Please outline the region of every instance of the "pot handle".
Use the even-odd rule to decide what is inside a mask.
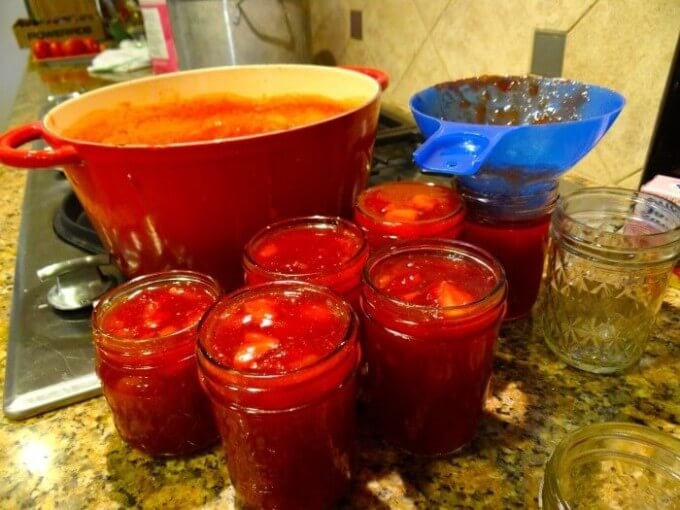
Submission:
[[[338,67],[345,69],[356,71],[369,76],[375,79],[378,83],[383,91],[388,87],[389,83],[389,75],[384,71],[380,69],[369,67],[364,66],[346,65],[341,65]]]
[[[43,127],[41,122],[36,122],[20,125],[0,135],[0,162],[12,166],[22,168],[47,168],[69,164],[78,163],[80,159],[75,148],[69,144],[50,150],[20,150],[19,147],[29,142],[44,138],[43,133]]]
[[[413,157],[417,165],[425,172],[452,175],[472,175],[477,172],[501,139],[513,129],[484,126],[475,126],[475,132],[460,131],[460,126],[452,126],[442,122],[437,130],[420,145],[414,152]]]

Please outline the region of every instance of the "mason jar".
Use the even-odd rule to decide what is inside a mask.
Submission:
[[[361,271],[368,257],[368,246],[363,232],[356,224],[338,217],[312,216],[287,219],[269,225],[257,232],[245,246],[242,264],[245,272],[245,282],[249,285],[280,280],[295,280],[325,286],[347,299],[353,304],[357,303],[361,278]]]
[[[561,199],[552,217],[547,279],[542,314],[543,333],[548,346],[563,361],[574,367],[594,373],[613,373],[634,365],[642,355],[649,337],[674,265],[680,253],[680,207],[665,199],[642,192],[615,188],[599,187],[579,190]]]
[[[433,239],[410,241],[381,249],[371,256],[364,270],[360,304],[366,357],[367,373],[364,379],[366,411],[378,435],[400,448],[418,455],[445,455],[460,449],[474,437],[480,420],[492,371],[493,355],[506,305],[506,283],[503,270],[497,260],[480,248],[454,240]]]
[[[367,188],[361,193],[354,208],[354,220],[365,232],[371,251],[404,240],[431,238],[456,239],[462,231],[465,208],[463,201],[451,187],[428,182],[404,181],[390,181]]]
[[[216,302],[221,293],[218,283],[212,277],[191,271],[168,271],[135,278],[111,290],[100,299],[94,308],[92,317],[96,372],[100,378],[104,395],[113,415],[114,423],[122,439],[135,448],[154,456],[190,454],[218,442],[219,437],[209,402],[199,383],[195,355],[198,324],[208,308]]]
[[[241,505],[247,508],[306,509],[332,508],[349,489],[354,464],[355,434],[356,375],[361,359],[361,350],[357,337],[357,317],[350,304],[327,288],[302,282],[276,281],[240,289],[223,298],[206,316],[200,327],[198,350],[199,371],[203,385],[212,402],[224,448],[230,477]]]
[[[467,212],[462,233],[460,239],[483,248],[496,257],[503,264],[508,284],[508,309],[505,317],[506,321],[518,319],[529,315],[538,297],[542,277],[549,234],[550,217],[558,197],[557,183],[552,183],[547,187],[543,188],[530,195],[504,195],[482,194],[474,190],[458,185],[458,190],[466,204]]]
[[[676,509],[680,500],[680,440],[672,435],[649,427],[631,423],[606,422],[588,425],[569,434],[558,444],[546,463],[539,495],[539,506],[544,510],[568,510],[611,508],[636,510],[641,509]]]

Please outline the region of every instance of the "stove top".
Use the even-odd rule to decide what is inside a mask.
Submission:
[[[94,355],[90,325],[91,306],[68,311],[55,309],[81,305],[83,287],[87,290],[94,286],[111,286],[122,280],[115,268],[108,264],[108,258],[65,177],[57,169],[28,172],[18,242],[7,356],[4,401],[4,414],[13,419],[22,419],[101,394],[100,385],[94,370]],[[425,176],[413,165],[411,155],[422,139],[408,114],[398,110],[382,108],[369,185],[390,180],[438,180],[430,175]],[[58,97],[49,107],[58,104]]]

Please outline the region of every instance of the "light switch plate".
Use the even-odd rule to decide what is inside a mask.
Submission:
[[[358,10],[350,10],[350,36],[352,39],[361,40],[363,39],[363,34],[362,11]]]
[[[535,31],[534,36],[531,66],[530,73],[548,77],[558,77],[562,75],[567,32],[551,30],[542,30],[540,29]]]

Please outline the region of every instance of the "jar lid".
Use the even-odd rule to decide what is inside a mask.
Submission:
[[[633,509],[650,508],[670,508],[680,500],[680,439],[668,434],[648,427],[630,423],[609,422],[589,425],[575,431],[564,438],[555,449],[546,464],[539,500],[541,507],[545,509],[611,508]]]

